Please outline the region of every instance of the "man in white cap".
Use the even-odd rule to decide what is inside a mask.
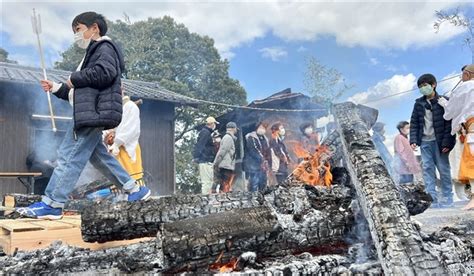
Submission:
[[[217,124],[219,124],[214,117],[208,117],[206,120],[206,124],[199,133],[195,147],[193,153],[193,161],[199,164],[199,175],[201,183],[201,194],[210,194],[214,179],[213,163],[215,158],[216,152],[213,141],[212,134],[215,129]]]

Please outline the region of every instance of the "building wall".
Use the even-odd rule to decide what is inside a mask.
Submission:
[[[30,102],[27,101],[25,90],[18,86],[15,90],[5,89],[7,86],[1,85],[0,90],[0,172],[27,172],[25,162],[28,151],[27,147],[19,145],[28,145],[30,140],[29,129],[29,120],[28,113],[24,110],[29,108]],[[27,192],[25,188],[17,179],[12,179],[0,178],[0,195],[9,192],[17,192],[22,193]],[[19,108],[20,103],[24,108]]]
[[[140,143],[142,151],[142,155],[144,170],[152,175],[153,181],[149,185],[155,195],[162,195],[173,194],[175,191],[175,169],[174,146],[174,105],[168,103],[144,100],[144,104],[140,106],[141,116],[141,130]]]

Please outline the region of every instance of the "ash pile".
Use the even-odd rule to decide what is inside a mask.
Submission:
[[[104,202],[89,207],[82,212],[82,237],[86,242],[103,242],[155,236],[155,239],[137,244],[98,251],[77,248],[57,243],[48,248],[31,252],[19,252],[14,256],[0,257],[0,265],[3,273],[59,274],[68,273],[128,273],[201,274],[230,273],[234,275],[306,275],[331,274],[354,275],[358,274],[415,275],[456,275],[469,274],[474,271],[474,222],[467,221],[426,234],[410,216],[424,212],[430,206],[431,198],[425,193],[421,182],[399,187],[394,184],[373,144],[368,131],[377,118],[377,110],[344,102],[333,107],[337,128],[325,141],[315,154],[305,159],[289,177],[284,185],[270,187],[262,193],[241,192],[205,195],[174,195],[137,203],[120,202],[116,203]]]

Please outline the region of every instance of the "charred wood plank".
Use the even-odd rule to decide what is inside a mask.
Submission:
[[[116,240],[133,239],[139,237],[155,237],[161,224],[169,222],[198,217],[239,208],[243,208],[261,206],[263,198],[260,193],[247,193],[238,192],[234,193],[203,195],[175,195],[133,203],[127,202],[100,202],[82,212],[81,221],[82,219],[81,229],[84,241],[91,242],[103,242]]]
[[[42,198],[41,195],[29,194],[25,194],[11,193],[13,194],[8,194],[4,195],[3,200],[3,206],[8,207],[26,207],[36,202],[41,201]]]
[[[258,207],[238,209],[221,213],[213,214],[203,217],[168,223],[163,225],[163,230],[159,238],[162,242],[164,261],[165,267],[169,270],[186,270],[194,271],[200,268],[206,268],[213,263],[219,258],[221,262],[228,262],[231,257],[237,257],[246,251],[256,252],[260,256],[262,252],[269,249],[274,241],[274,239],[270,239],[271,232],[277,227],[277,220],[270,208],[263,206]]]
[[[420,234],[409,218],[409,213],[385,167],[381,158],[376,150],[369,134],[367,125],[361,118],[360,110],[352,103],[342,103],[334,106],[333,110],[337,124],[337,128],[340,133],[345,161],[356,191],[363,212],[368,222],[371,235],[381,264],[385,275],[446,274],[446,270],[435,256],[424,247]]]

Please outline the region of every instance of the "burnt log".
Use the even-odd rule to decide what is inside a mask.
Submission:
[[[173,222],[164,224],[158,238],[162,243],[164,262],[164,266],[169,272],[184,271],[194,271],[200,268],[206,268],[213,264],[217,258],[219,262],[225,263],[229,262],[231,258],[239,256],[246,251],[256,252],[260,256],[266,251],[270,250],[274,247],[276,237],[271,238],[274,228],[277,227],[277,220],[270,208],[262,206],[251,208],[237,209],[221,213],[211,214],[204,217]]]
[[[405,204],[411,216],[417,215],[422,213],[431,206],[433,200],[430,194],[426,192],[425,188],[422,182],[412,182],[414,183],[409,183],[396,186],[400,194],[401,198]]]
[[[26,207],[36,202],[41,201],[42,198],[41,195],[28,194],[24,194],[12,193],[13,194],[8,194],[4,195],[3,200],[3,206],[8,207],[14,208],[19,207]]]
[[[261,206],[263,198],[261,194],[257,193],[244,193],[239,192],[234,193],[203,195],[178,195],[155,198],[145,201],[136,202],[132,203],[128,202],[119,202],[115,203],[105,201],[97,203],[84,211],[81,217],[82,222],[81,228],[83,240],[87,242],[104,242],[108,241],[132,239],[140,237],[154,237],[157,235],[160,225],[164,223],[199,217],[215,213],[217,213],[239,208],[245,208]]]
[[[337,124],[337,129],[340,134],[345,162],[353,183],[364,215],[368,222],[370,231],[384,274],[391,275],[442,274],[446,274],[446,269],[434,255],[425,248],[419,232],[409,218],[409,212],[400,195],[370,137],[367,125],[361,118],[360,110],[352,103],[342,103],[334,106],[333,111]]]
[[[429,208],[432,202],[432,196],[426,191],[422,182],[415,182],[396,186],[400,194],[402,199],[409,211],[410,215],[416,215],[422,213]],[[331,158],[329,161],[332,167],[341,165],[344,161],[344,154],[339,131],[334,130],[323,140],[322,145],[328,147],[331,152]],[[363,115],[361,119],[369,129],[372,127],[376,120],[377,113],[369,108],[358,105],[356,108],[358,113]]]
[[[307,186],[306,188],[290,189],[279,188],[265,197],[266,201],[262,206],[243,209],[238,209],[197,218],[168,223],[164,224],[158,236],[163,244],[164,265],[168,272],[193,271],[198,271],[204,267],[210,267],[217,259],[221,262],[226,263],[248,251],[254,252],[260,258],[290,255],[308,251],[319,251],[326,254],[333,253],[342,253],[347,251],[346,235],[352,227],[352,213],[349,208],[351,201],[350,190],[345,187],[340,187],[330,190],[319,187]],[[341,194],[346,193],[346,197],[334,197],[335,192]],[[334,204],[338,199],[342,204]]]

